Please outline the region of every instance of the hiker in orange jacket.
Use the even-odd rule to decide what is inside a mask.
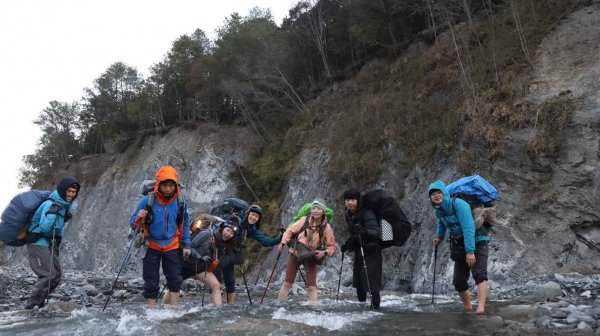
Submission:
[[[148,204],[150,194],[142,197],[130,221],[130,225],[134,230],[141,224],[149,241],[149,247],[143,259],[144,296],[150,308],[155,307],[160,285],[160,267],[162,262],[162,269],[167,281],[167,286],[170,293],[179,293],[183,279],[180,258],[187,258],[190,254],[190,229],[189,216],[187,210],[187,204],[179,195],[180,189],[176,170],[170,166],[163,166],[156,172],[156,182],[154,188],[153,204]],[[179,302],[179,295],[170,295],[170,300],[164,303],[176,306]],[[183,251],[179,250],[182,245]]]

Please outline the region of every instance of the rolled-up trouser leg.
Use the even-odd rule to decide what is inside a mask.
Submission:
[[[488,260],[488,241],[481,241],[476,243],[476,250],[475,252],[476,262],[471,269],[471,273],[474,280],[476,284],[480,284],[480,283],[488,280],[487,268]]]
[[[466,255],[461,256],[463,257],[453,256],[454,263],[453,284],[457,292],[463,292],[469,289],[468,281],[470,274],[470,267],[466,263]]]

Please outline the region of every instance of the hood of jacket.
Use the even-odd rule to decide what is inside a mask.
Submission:
[[[56,189],[57,194],[64,200],[66,200],[66,196],[68,188],[72,188],[76,189],[77,193],[71,202],[74,201],[77,197],[79,193],[80,188],[80,184],[76,178],[71,176],[69,176],[62,178],[58,183]]]
[[[176,199],[180,191],[180,187],[178,179],[178,175],[174,167],[168,166],[162,166],[156,173],[156,182],[154,187],[154,191],[156,196],[160,203],[165,204],[169,204],[172,200]],[[163,182],[168,180],[172,180],[176,185],[176,189],[172,197],[168,198],[168,199],[163,196],[159,191],[159,185]]]
[[[53,201],[67,208],[71,205],[72,202],[69,202],[62,198],[58,191],[56,190],[54,190],[49,196]]]
[[[443,182],[439,180],[430,184],[428,190],[428,195],[430,195],[431,191],[435,190],[439,190],[442,192],[443,196],[442,202],[440,207],[445,213],[450,214],[454,212],[451,208],[451,198],[449,193],[444,182]],[[432,201],[432,207],[437,208],[435,204]]]

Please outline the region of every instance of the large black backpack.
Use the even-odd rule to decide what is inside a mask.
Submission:
[[[361,206],[373,211],[379,222],[381,229],[380,244],[381,248],[386,248],[392,246],[403,246],[411,232],[411,224],[402,210],[394,198],[385,191],[380,189],[374,189],[361,193]]]
[[[242,199],[234,197],[229,197],[224,200],[219,204],[213,207],[211,211],[211,215],[219,217],[224,220],[228,220],[229,221],[240,229],[245,214],[250,206],[247,202]]]

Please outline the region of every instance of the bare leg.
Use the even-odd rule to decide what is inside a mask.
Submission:
[[[235,293],[227,293],[227,303],[229,304],[233,304],[235,301]]]
[[[462,302],[466,311],[471,312],[472,310],[471,297],[470,290],[466,290],[462,292],[459,292],[459,295]]]
[[[318,297],[317,290],[316,286],[308,286],[307,289],[308,289],[309,299],[310,302],[318,302]]]
[[[170,297],[169,297],[171,293],[170,293],[168,289],[167,289],[164,294],[162,300],[161,299],[162,304],[168,304],[169,300],[170,302]]]
[[[164,303],[172,306],[178,306],[180,297],[180,292],[169,292],[169,296],[168,296],[167,300],[164,301]]]
[[[485,313],[485,306],[487,295],[488,286],[488,282],[487,281],[483,281],[477,285],[478,306],[476,313],[481,314]]]
[[[203,282],[207,286],[211,289],[211,299],[212,303],[216,306],[222,306],[222,301],[220,284],[216,278],[213,273],[201,273],[196,275],[196,279]]]
[[[292,286],[292,283],[286,282],[284,282],[279,292],[277,300],[282,302],[286,300],[288,296],[290,290]]]

